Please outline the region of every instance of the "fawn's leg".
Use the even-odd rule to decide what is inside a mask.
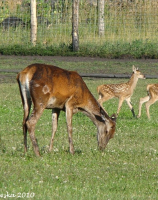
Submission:
[[[147,96],[143,98],[140,98],[139,105],[139,112],[137,117],[139,118],[141,115],[141,110],[143,103],[147,102],[147,100],[148,102],[150,98],[151,97]]]
[[[135,114],[134,109],[131,103],[131,99],[129,98],[127,99],[126,100],[126,101],[133,115],[134,118],[135,116]]]
[[[150,119],[150,115],[149,110],[150,106],[155,103],[158,99],[156,99],[152,97],[151,97],[147,103],[146,104],[146,111],[148,118],[149,119]]]

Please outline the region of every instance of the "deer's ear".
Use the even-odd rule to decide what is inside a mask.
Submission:
[[[107,120],[106,116],[108,115],[106,111],[101,107],[100,106],[100,111],[102,120],[106,121]]]
[[[134,73],[136,72],[136,69],[134,65],[133,66],[132,68]]]
[[[111,116],[112,121],[116,122],[117,117],[115,113]]]

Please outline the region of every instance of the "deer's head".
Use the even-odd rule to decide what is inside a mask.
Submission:
[[[98,145],[100,150],[104,150],[110,139],[114,137],[115,130],[116,126],[116,116],[114,113],[111,117],[107,118],[106,119],[104,115],[102,115],[102,120],[103,118],[102,124],[99,126],[98,131]]]
[[[133,72],[137,77],[139,79],[145,79],[145,75],[144,75],[140,72],[138,68],[136,68],[133,64]]]

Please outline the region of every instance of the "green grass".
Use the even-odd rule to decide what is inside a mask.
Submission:
[[[0,195],[27,195],[27,196],[35,194],[34,198],[27,199],[45,199],[56,200],[60,199],[71,200],[77,199],[89,200],[93,199],[97,200],[108,199],[157,199],[158,187],[158,156],[157,143],[158,137],[157,132],[158,126],[157,111],[157,102],[150,108],[151,120],[148,120],[143,105],[142,117],[138,119],[133,118],[128,106],[124,103],[117,121],[117,126],[115,136],[108,144],[104,152],[98,151],[97,147],[96,132],[96,128],[88,118],[80,113],[73,116],[73,136],[75,151],[75,156],[71,156],[68,150],[68,138],[66,126],[65,113],[61,113],[59,120],[58,130],[55,137],[54,147],[51,153],[48,153],[48,147],[51,135],[51,110],[45,110],[36,127],[36,135],[42,156],[41,158],[36,158],[32,149],[32,145],[28,135],[28,152],[24,157],[23,152],[23,144],[22,123],[23,111],[17,84],[15,83],[1,84],[0,107],[1,114],[0,117],[0,161],[1,165],[0,170]],[[140,80],[132,98],[133,105],[137,115],[139,98],[146,95],[145,85],[158,80]],[[97,85],[107,82],[124,82],[128,80],[122,80],[84,79],[93,94],[97,97],[96,89]],[[106,102],[104,106],[109,115],[117,111],[118,99],[113,99]]]

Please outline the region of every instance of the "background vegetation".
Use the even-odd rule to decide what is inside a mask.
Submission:
[[[115,136],[109,143],[103,152],[98,151],[97,147],[96,132],[96,128],[88,118],[80,113],[73,116],[73,137],[75,149],[75,156],[71,156],[68,150],[68,138],[66,128],[65,112],[60,114],[58,130],[55,138],[53,151],[48,154],[48,147],[51,136],[51,110],[45,110],[36,127],[36,134],[42,155],[42,158],[35,158],[32,148],[32,145],[28,135],[28,152],[24,157],[23,152],[23,142],[22,125],[23,111],[18,86],[15,79],[17,74],[12,74],[13,79],[4,79],[0,85],[0,125],[1,129],[0,134],[0,199],[7,195],[16,195],[22,198],[18,199],[41,199],[54,200],[63,199],[68,200],[81,199],[85,200],[120,199],[137,199],[141,200],[148,199],[156,200],[158,192],[158,153],[157,144],[158,136],[157,131],[158,127],[157,108],[157,102],[150,108],[151,120],[148,120],[145,111],[145,106],[143,106],[142,115],[140,119],[133,118],[128,106],[124,103],[117,121],[117,126]],[[32,62],[49,63],[68,69],[75,70],[84,74],[86,69],[94,73],[98,73],[99,68],[103,73],[107,72],[124,73],[132,74],[132,65],[139,67],[142,73],[149,74],[149,72],[156,73],[157,65],[156,61],[152,60],[130,60],[126,61],[116,60],[102,60],[92,59],[89,61],[82,59],[82,62],[77,58],[72,61],[61,61],[57,58],[45,57],[24,57],[10,56],[12,57],[1,56],[0,62],[1,68],[16,70],[22,69]],[[154,83],[158,80],[139,80],[133,96],[132,101],[136,114],[138,113],[138,106],[139,98],[146,96],[146,85],[149,83]],[[110,79],[96,79],[89,78],[85,79],[87,85],[96,98],[98,98],[96,87],[101,84],[106,83],[112,83],[125,82],[128,80]],[[117,111],[118,99],[113,99],[104,103],[104,107],[110,115]],[[8,74],[0,74],[8,77]]]
[[[37,47],[32,47],[30,43],[30,13],[29,0],[21,0],[11,1],[5,0],[7,1],[1,1],[0,23],[6,18],[10,16],[16,16],[22,19],[26,24],[25,28],[17,27],[16,29],[12,28],[5,30],[1,26],[0,31],[0,53],[6,55],[14,54],[17,55],[67,55],[90,56],[97,56],[111,58],[129,57],[136,58],[158,58],[158,23],[157,25],[158,18],[157,14],[158,8],[158,4],[157,0],[149,0],[143,1],[133,0],[135,1],[125,0],[105,1],[105,35],[99,38],[98,33],[97,10],[96,1],[92,1],[88,0],[84,1],[80,0],[79,29],[79,41],[80,47],[79,52],[76,53],[72,52],[72,46],[71,31],[72,27],[71,22],[72,15],[71,6],[72,1],[68,0],[59,0],[53,1],[49,0],[45,1],[43,0],[37,1],[37,15],[46,18],[51,24],[48,29],[45,23],[38,24],[38,30]]]

